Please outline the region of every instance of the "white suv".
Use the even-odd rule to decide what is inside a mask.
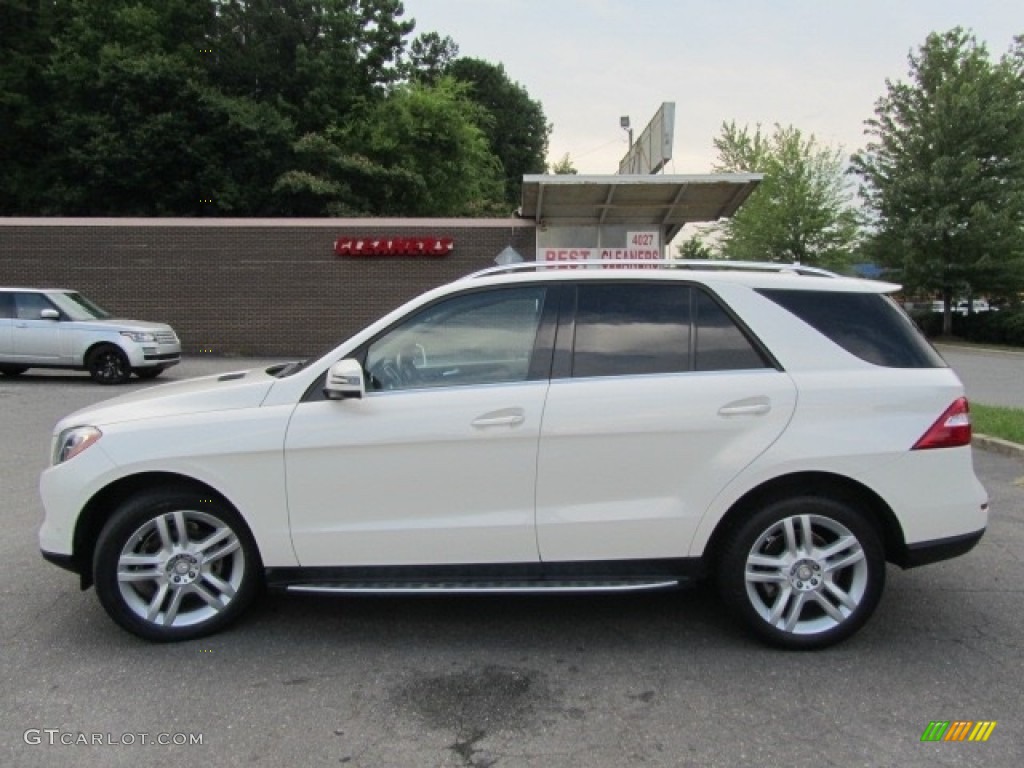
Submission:
[[[19,375],[30,368],[59,368],[88,371],[95,382],[103,384],[121,384],[134,373],[140,378],[152,379],[167,368],[180,362],[180,341],[170,325],[133,320],[117,319],[78,292],[60,289],[0,288],[0,373],[9,376]]]
[[[317,360],[179,382],[130,394],[65,417],[53,433],[53,464],[40,478],[46,517],[39,536],[44,557],[77,572],[115,621],[138,636],[160,641],[195,638],[219,629],[238,616],[264,586],[300,592],[375,593],[619,591],[666,588],[696,577],[713,576],[727,604],[762,638],[788,648],[819,648],[848,637],[867,621],[882,593],[887,561],[907,568],[967,553],[981,537],[987,522],[987,496],[973,472],[968,411],[961,383],[888,295],[897,285],[766,267],[647,264],[632,270],[521,265],[485,271],[427,293],[394,311]]]

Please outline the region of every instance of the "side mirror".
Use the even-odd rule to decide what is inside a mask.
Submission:
[[[46,320],[59,320],[60,316],[59,312],[56,309],[48,308],[46,309],[42,309],[40,313],[40,318]]]
[[[365,394],[365,381],[363,368],[357,360],[347,358],[333,364],[328,371],[324,386],[324,395],[328,400],[361,399]]]

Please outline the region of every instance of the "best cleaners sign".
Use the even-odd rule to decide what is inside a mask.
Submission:
[[[659,261],[664,258],[660,246],[658,234],[649,232],[629,232],[626,239],[627,248],[543,248],[538,255],[538,260],[550,262],[590,261],[600,263],[616,262]],[[631,265],[624,264],[615,266],[638,267],[643,265]]]

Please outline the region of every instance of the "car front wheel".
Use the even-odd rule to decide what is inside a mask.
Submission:
[[[21,374],[28,370],[28,367],[15,365],[0,365],[0,374],[7,376],[16,376]]]
[[[89,355],[87,362],[87,368],[92,379],[98,383],[106,385],[112,385],[121,384],[128,380],[131,374],[129,362],[122,350],[112,345],[102,345],[93,350]]]
[[[789,649],[820,649],[848,638],[866,622],[880,601],[885,576],[885,561],[882,546],[874,527],[850,506],[835,499],[807,496],[777,501],[756,512],[734,530],[723,551],[719,566],[719,585],[726,603],[760,636],[772,644]]]
[[[249,530],[234,511],[215,498],[182,490],[158,490],[132,497],[118,509],[102,531],[94,555],[94,580],[101,605],[120,626],[145,639],[164,642],[198,638],[218,631],[235,619],[253,600],[258,590],[261,568],[258,553]]]

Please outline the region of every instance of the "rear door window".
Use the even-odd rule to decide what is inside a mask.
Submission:
[[[574,378],[686,372],[691,369],[690,347],[691,335],[690,286],[678,284],[613,283],[585,284],[579,286],[572,371]]]
[[[696,349],[694,369],[698,371],[718,371],[755,369],[771,367],[765,356],[761,354],[751,341],[720,304],[702,291],[696,289],[695,293],[696,319]]]

